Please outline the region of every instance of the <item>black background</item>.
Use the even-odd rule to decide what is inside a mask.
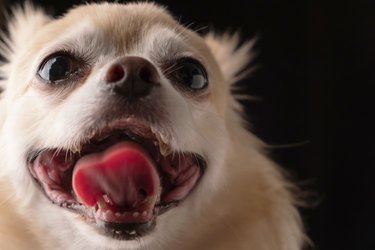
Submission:
[[[272,149],[271,157],[291,173],[292,178],[306,191],[314,191],[315,197],[312,203],[319,201],[317,206],[301,209],[309,236],[316,245],[313,249],[332,250],[375,250],[375,244],[375,185],[373,180],[375,163],[374,159],[373,106],[373,93],[370,87],[375,83],[374,65],[375,57],[375,2],[370,0],[342,1],[320,1],[234,0],[222,2],[213,0],[203,1],[158,1],[165,6],[179,19],[186,24],[193,23],[192,27],[204,31],[214,28],[218,32],[240,30],[245,40],[258,35],[259,39],[255,49],[259,54],[253,64],[261,66],[258,71],[241,83],[248,93],[259,97],[263,100],[244,103],[255,133],[266,142],[273,145],[300,143],[299,146]],[[41,1],[37,1],[52,14],[60,14],[70,5],[79,1]]]

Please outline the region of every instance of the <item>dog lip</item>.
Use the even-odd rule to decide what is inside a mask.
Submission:
[[[83,144],[79,152],[73,152],[70,150],[44,149],[31,151],[28,155],[27,159],[30,173],[38,183],[47,198],[57,205],[82,215],[83,219],[97,228],[99,232],[116,239],[128,240],[141,237],[153,230],[154,224],[149,222],[155,221],[158,216],[179,205],[181,201],[185,200],[197,185],[204,173],[206,166],[206,161],[202,156],[195,153],[187,153],[178,152],[178,155],[183,155],[189,163],[196,166],[197,170],[193,171],[188,166],[176,173],[170,169],[173,162],[173,154],[166,157],[161,154],[157,148],[159,140],[156,135],[157,131],[144,121],[140,122],[133,118],[132,119],[120,120],[114,121],[101,128],[91,132],[86,144]],[[72,172],[77,161],[84,155],[101,151],[118,142],[128,140],[138,143],[147,150],[157,163],[156,167],[162,182],[163,191],[159,201],[155,205],[153,209],[146,212],[152,214],[148,221],[139,221],[135,220],[136,223],[119,220],[105,221],[105,216],[100,218],[95,215],[95,209],[87,207],[77,201],[71,186]],[[40,160],[57,160],[53,157],[65,157],[69,155],[74,163],[68,166],[63,165],[57,168],[68,172],[57,172],[57,181],[59,174],[68,179],[64,185],[50,185],[50,178],[56,177],[56,173],[51,175],[49,168],[57,169],[55,165],[49,166],[49,163],[43,164],[44,168],[40,168]],[[170,163],[166,168],[160,161],[165,161]],[[185,180],[190,180],[191,184],[183,184]],[[133,224],[135,231],[129,230],[131,224]],[[178,179],[180,180],[180,184],[173,183]],[[123,230],[118,230],[119,227],[127,228]],[[146,225],[150,226],[149,230],[145,229]],[[89,145],[94,142],[100,145]],[[178,193],[173,195],[172,190]],[[178,191],[178,186],[183,191]],[[190,176],[195,176],[195,180]],[[163,136],[165,141],[167,137]]]

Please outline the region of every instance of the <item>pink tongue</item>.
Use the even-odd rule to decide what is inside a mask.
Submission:
[[[82,157],[76,164],[73,174],[73,190],[80,201],[88,206],[94,206],[103,196],[110,200],[116,208],[130,209],[134,209],[140,206],[146,202],[153,207],[160,193],[160,182],[156,168],[148,155],[139,145],[129,142],[121,142],[101,153],[95,153]]]

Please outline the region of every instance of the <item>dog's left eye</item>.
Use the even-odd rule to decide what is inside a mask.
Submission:
[[[44,60],[39,69],[38,74],[40,78],[50,83],[52,83],[67,79],[71,75],[77,70],[75,60],[71,57],[73,56],[62,54],[59,54],[51,56]]]
[[[188,58],[184,58],[175,63],[174,67],[172,67],[171,71],[168,75],[173,78],[174,82],[180,87],[186,90],[194,91],[201,90],[206,88],[208,84],[208,79],[206,71],[202,64],[197,61],[193,59]]]

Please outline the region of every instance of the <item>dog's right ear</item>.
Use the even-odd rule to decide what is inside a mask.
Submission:
[[[204,38],[206,43],[211,50],[221,69],[226,81],[233,86],[234,84],[254,71],[255,67],[248,68],[249,64],[256,55],[257,54],[253,51],[253,47],[257,39],[255,38],[246,42],[241,43],[239,33],[225,33],[220,35],[211,32],[207,34]]]
[[[50,22],[51,18],[41,9],[36,7],[29,2],[22,4],[24,5],[13,7],[9,14],[4,15],[8,21],[6,28],[6,31],[0,33],[1,38],[0,43],[0,55],[1,59],[0,74],[0,89],[6,90],[7,82],[10,66],[17,56],[18,53],[23,46],[29,42],[37,31],[43,26]]]

